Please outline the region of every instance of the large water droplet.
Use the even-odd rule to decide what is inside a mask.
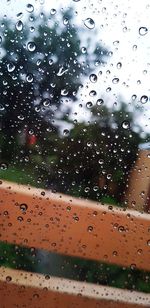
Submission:
[[[21,20],[19,20],[16,24],[16,28],[19,32],[20,31],[23,29],[23,24]]]
[[[26,7],[28,12],[31,13],[34,11],[34,6],[33,5],[29,3],[29,5],[28,3]]]
[[[140,101],[143,105],[144,104],[148,102],[148,96],[144,95],[142,97],[141,95]]]
[[[93,105],[92,102],[88,102],[87,101],[86,106],[88,109],[92,108]]]
[[[93,83],[97,82],[97,75],[95,74],[91,74],[89,77],[90,81]]]
[[[27,47],[27,49],[31,52],[35,51],[36,47],[35,43],[33,42],[28,42]]]
[[[15,70],[15,66],[12,62],[8,64],[7,63],[7,68],[8,72],[13,72]]]
[[[53,9],[50,10],[50,14],[53,15],[57,14],[56,13],[56,9],[51,8]]]
[[[146,27],[140,27],[139,30],[139,34],[142,36],[146,35],[148,32],[148,28]]]
[[[103,99],[98,99],[96,102],[97,105],[100,106],[104,103]]]
[[[95,27],[95,23],[93,19],[92,18],[88,18],[84,20],[84,25],[89,29],[94,29]]]

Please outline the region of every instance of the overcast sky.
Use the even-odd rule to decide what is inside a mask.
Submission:
[[[140,97],[143,95],[150,97],[150,15],[150,6],[149,1],[128,0],[104,0],[106,1],[98,0],[82,0],[78,1],[68,0],[63,1],[57,0],[32,0],[28,1],[24,0],[1,0],[1,15],[5,15],[17,22],[18,20],[16,15],[21,12],[23,13],[22,21],[29,13],[27,10],[27,4],[32,4],[34,8],[35,13],[42,9],[48,13],[53,8],[53,9],[74,7],[75,23],[80,24],[81,28],[85,29],[85,18],[92,18],[95,24],[95,28],[97,31],[97,36],[93,35],[95,29],[89,29],[89,35],[93,41],[100,42],[114,53],[107,60],[107,65],[102,68],[102,75],[98,77],[97,83],[92,85],[88,78],[81,93],[79,93],[79,101],[81,98],[87,100],[89,99],[88,94],[91,88],[99,91],[99,89],[109,103],[113,104],[121,95],[128,103],[131,99],[132,95],[137,95],[137,103],[139,104]],[[150,117],[150,99],[147,103],[142,105],[144,112],[140,120],[144,129],[150,131],[149,119]],[[112,81],[115,78],[119,78],[119,82],[117,84]],[[109,87],[112,89],[109,93],[105,90]],[[120,69],[118,64],[117,66],[118,61],[122,65]],[[86,111],[84,115],[82,110],[82,115],[86,117]],[[79,107],[76,112],[80,113]],[[86,86],[90,87],[88,92]]]

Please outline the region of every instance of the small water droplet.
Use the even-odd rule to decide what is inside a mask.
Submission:
[[[86,47],[82,47],[81,50],[81,51],[83,54],[87,53],[87,51]]]
[[[52,15],[55,15],[56,13],[56,9],[52,8],[50,11],[51,16]]]
[[[91,97],[98,95],[96,94],[98,93],[94,90],[91,90],[89,94]]]
[[[93,19],[92,18],[88,18],[84,20],[84,25],[89,29],[94,29],[95,27],[95,23]]]
[[[0,169],[3,170],[7,170],[8,169],[8,165],[7,164],[2,162],[0,165]]]
[[[122,65],[122,63],[120,62],[117,63],[117,68],[120,69],[121,69]]]
[[[7,282],[9,282],[13,279],[12,278],[11,276],[7,276],[6,279]]]
[[[29,74],[27,74],[26,78],[27,82],[31,83],[33,80],[33,76],[30,72]]]
[[[20,203],[20,208],[22,212],[26,212],[27,208],[28,208],[27,204],[23,203],[21,205]]]
[[[148,240],[147,243],[148,246],[150,246],[150,240]]]
[[[88,232],[92,232],[93,230],[93,226],[88,226],[87,230]]]
[[[50,106],[51,102],[50,99],[46,98],[47,99],[44,99],[42,103],[44,107],[46,107]]]
[[[119,83],[119,78],[115,77],[114,79],[113,77],[112,83],[115,84]]]
[[[19,20],[16,24],[16,28],[19,32],[20,31],[23,29],[23,24],[21,20]]]
[[[61,95],[64,96],[68,95],[68,90],[66,89],[62,89],[61,91]]]
[[[126,120],[122,122],[122,128],[126,130],[130,128],[130,122]]]
[[[146,27],[140,27],[139,30],[139,34],[142,36],[146,35],[148,32],[148,28]]]
[[[64,129],[63,131],[63,135],[66,136],[68,136],[70,131],[68,129]]]

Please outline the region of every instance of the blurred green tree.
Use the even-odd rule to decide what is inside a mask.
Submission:
[[[15,147],[18,147],[16,138],[24,129],[31,134],[36,134],[43,143],[43,153],[44,151],[44,135],[47,128],[49,132],[56,132],[55,120],[58,112],[62,107],[62,101],[64,98],[74,101],[79,88],[82,87],[82,77],[86,75],[93,70],[95,61],[101,63],[104,57],[107,53],[106,49],[96,44],[88,53],[88,48],[83,50],[81,42],[81,38],[86,30],[74,25],[73,16],[73,10],[52,12],[49,16],[41,12],[36,15],[31,15],[24,21],[18,20],[16,24],[7,19],[1,20],[1,28],[0,32],[1,38],[1,55],[0,64],[1,78],[0,89],[1,119],[2,141],[2,157],[10,160],[11,156],[15,153]],[[91,44],[87,38],[87,47]]]
[[[59,189],[72,194],[98,200],[102,199],[107,202],[113,203],[113,197],[118,203],[123,200],[126,188],[128,184],[128,179],[130,170],[134,163],[137,157],[139,144],[143,141],[141,134],[142,130],[139,125],[135,130],[135,115],[137,116],[138,110],[130,111],[127,103],[120,102],[117,107],[108,107],[101,98],[96,105],[91,108],[91,120],[87,123],[75,123],[68,136],[62,138],[57,145],[58,149],[58,155],[57,162],[55,165],[55,181],[60,184]]]

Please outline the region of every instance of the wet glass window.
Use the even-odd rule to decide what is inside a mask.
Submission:
[[[44,274],[47,281],[52,275],[99,285],[150,293],[150,269],[144,260],[148,260],[150,243],[150,89],[149,81],[150,73],[150,25],[149,20],[150,6],[148,2],[126,1],[111,1],[71,0],[63,1],[34,0],[29,1],[2,0],[1,4],[0,23],[0,172],[2,192],[2,209],[0,213],[0,268],[8,268]],[[135,246],[133,241],[125,253],[124,248],[130,241],[132,225],[139,240]],[[146,220],[146,226],[140,220],[138,225],[134,222],[135,216]],[[131,261],[127,261],[133,246],[135,250]],[[107,250],[107,241],[111,242],[112,236],[112,248]],[[116,244],[116,240],[123,241],[122,247]],[[123,224],[118,215],[128,221]],[[74,236],[81,231],[75,243]],[[94,248],[87,247],[93,241]],[[121,253],[124,258],[121,262]]]

